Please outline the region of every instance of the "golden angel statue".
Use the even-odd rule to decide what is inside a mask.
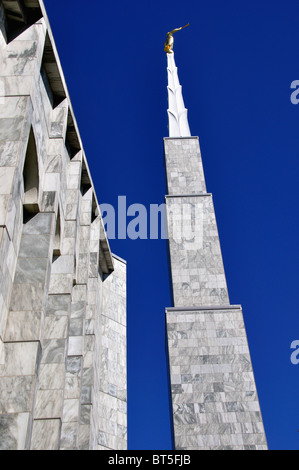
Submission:
[[[179,28],[177,28],[175,29],[170,32],[167,33],[167,36],[166,41],[164,47],[164,51],[167,53],[173,53],[173,45],[174,41],[173,34],[178,31],[190,25],[189,24],[189,23],[184,26]]]

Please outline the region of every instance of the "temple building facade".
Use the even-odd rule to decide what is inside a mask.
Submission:
[[[171,392],[174,448],[178,450],[267,450],[267,445],[254,377],[241,306],[230,304],[213,202],[212,194],[207,192],[198,137],[191,136],[187,115],[173,52],[169,51],[167,55],[169,136],[164,139],[165,162],[168,193],[166,197],[169,255],[173,303],[172,307],[166,309],[166,322]]]
[[[46,12],[42,0],[1,0],[0,5],[0,450],[76,450],[127,449],[126,317],[126,261],[111,253],[88,165]]]
[[[127,263],[111,251],[94,186],[43,1],[39,0],[0,0],[0,450],[127,450]],[[167,183],[166,207],[167,213],[169,257],[173,303],[165,310],[171,396],[173,441],[175,450],[266,450],[267,446],[241,306],[230,304],[212,196],[207,190],[198,138],[191,135],[174,57],[172,31],[168,36],[167,56],[169,136],[164,138],[164,148]]]

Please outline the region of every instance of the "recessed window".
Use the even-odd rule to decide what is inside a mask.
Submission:
[[[41,70],[41,76],[46,90],[50,101],[53,108],[59,105],[66,97],[66,95],[64,87],[53,49],[48,33],[47,32],[45,43],[42,61]]]
[[[76,129],[73,117],[69,109],[68,115],[67,126],[65,143],[70,159],[74,158],[74,156],[78,154],[78,153],[81,149],[81,147],[78,135]]]
[[[33,214],[39,212],[38,198],[39,188],[39,174],[37,153],[35,140],[32,128],[29,137],[23,171],[24,196],[23,205],[26,212]]]
[[[9,43],[13,40],[36,22],[43,17],[38,0],[19,0],[15,1],[7,0],[2,0],[2,5],[5,13],[6,19],[5,23],[7,40]]]
[[[82,163],[81,180],[80,189],[82,196],[92,187],[90,179],[86,165],[84,161],[84,159]]]
[[[61,228],[60,215],[60,211],[58,207],[58,210],[56,222],[55,233],[53,247],[53,259],[56,258],[61,255]]]

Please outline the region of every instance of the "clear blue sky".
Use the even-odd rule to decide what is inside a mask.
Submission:
[[[190,21],[190,26],[175,37],[175,53],[192,135],[199,136],[208,190],[213,195],[231,303],[242,304],[251,354],[269,449],[299,449],[299,365],[290,363],[291,342],[299,339],[298,281],[299,253],[298,191],[299,185],[299,108],[291,103],[291,81],[299,79],[299,4],[296,0],[206,1],[197,0],[149,1],[113,1],[45,0],[48,13],[99,202],[117,205],[117,196],[126,195],[128,204],[163,204],[166,191],[163,162],[163,137],[167,135],[166,57],[163,48],[166,32]],[[166,243],[162,240],[111,240],[111,250],[128,261],[128,436],[130,449],[170,449],[171,444],[165,348],[164,309],[170,305]]]

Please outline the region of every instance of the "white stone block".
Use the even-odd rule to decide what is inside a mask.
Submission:
[[[21,312],[17,311],[10,311],[8,316],[5,333],[5,341],[35,341],[40,339],[41,320],[42,312],[32,311],[25,311]]]
[[[63,390],[38,390],[36,395],[36,399],[34,411],[34,417],[37,419],[44,419],[61,418],[63,397]]]
[[[83,336],[71,336],[70,338],[69,336],[68,355],[69,356],[78,356],[83,355],[83,350],[84,352],[83,345]]]
[[[79,176],[81,171],[81,163],[79,162],[70,162],[69,167],[69,175],[70,175],[74,176],[75,175]]]
[[[45,339],[66,338],[67,336],[68,318],[67,316],[56,316],[53,315],[46,317],[44,323],[44,337]]]
[[[26,109],[28,98],[26,97],[22,97],[14,96],[12,97],[6,97],[5,104],[5,106],[1,107],[0,108],[0,118],[14,118],[23,115]]]
[[[0,194],[0,224],[1,226],[5,226],[6,225],[7,211],[8,207],[9,199],[10,196],[7,194],[6,195]],[[1,192],[1,188],[0,190]]]
[[[71,274],[51,274],[49,290],[50,295],[51,294],[66,294],[71,293],[72,289],[73,279],[73,275]]]
[[[44,177],[44,181],[43,190],[46,191],[57,191],[59,187],[59,183],[60,175],[57,173],[46,173]]]
[[[10,205],[8,208],[8,210],[6,220],[6,225],[9,236],[12,241],[13,235],[16,216],[16,206],[14,202],[10,201]]]
[[[0,446],[1,450],[24,450],[26,442],[27,431],[29,419],[29,413],[18,413],[16,414],[6,415],[4,418],[5,424],[2,419],[1,425],[5,430],[5,435],[0,437],[2,437]]]
[[[11,167],[0,167],[0,194],[4,195],[5,194],[10,194],[12,189],[13,177],[14,179],[15,168]]]
[[[80,400],[78,399],[65,399],[63,405],[63,416],[62,418],[63,422],[75,422],[79,420],[79,410]]]
[[[63,389],[64,384],[65,366],[64,364],[40,364],[39,375],[38,388],[41,390],[51,390],[51,389],[55,390]]]
[[[67,188],[70,189],[78,189],[79,187],[79,180],[77,175],[73,176],[71,174],[68,178],[67,183]]]
[[[51,273],[54,274],[69,274],[73,273],[74,267],[74,256],[68,255],[60,255],[52,264]]]
[[[0,366],[0,376],[35,375],[37,357],[39,346],[39,342],[35,342],[6,343],[4,344],[5,350],[5,364]]]
[[[60,419],[42,419],[40,420],[34,420],[33,425],[32,437],[31,444],[31,450],[58,450],[61,423]]]

